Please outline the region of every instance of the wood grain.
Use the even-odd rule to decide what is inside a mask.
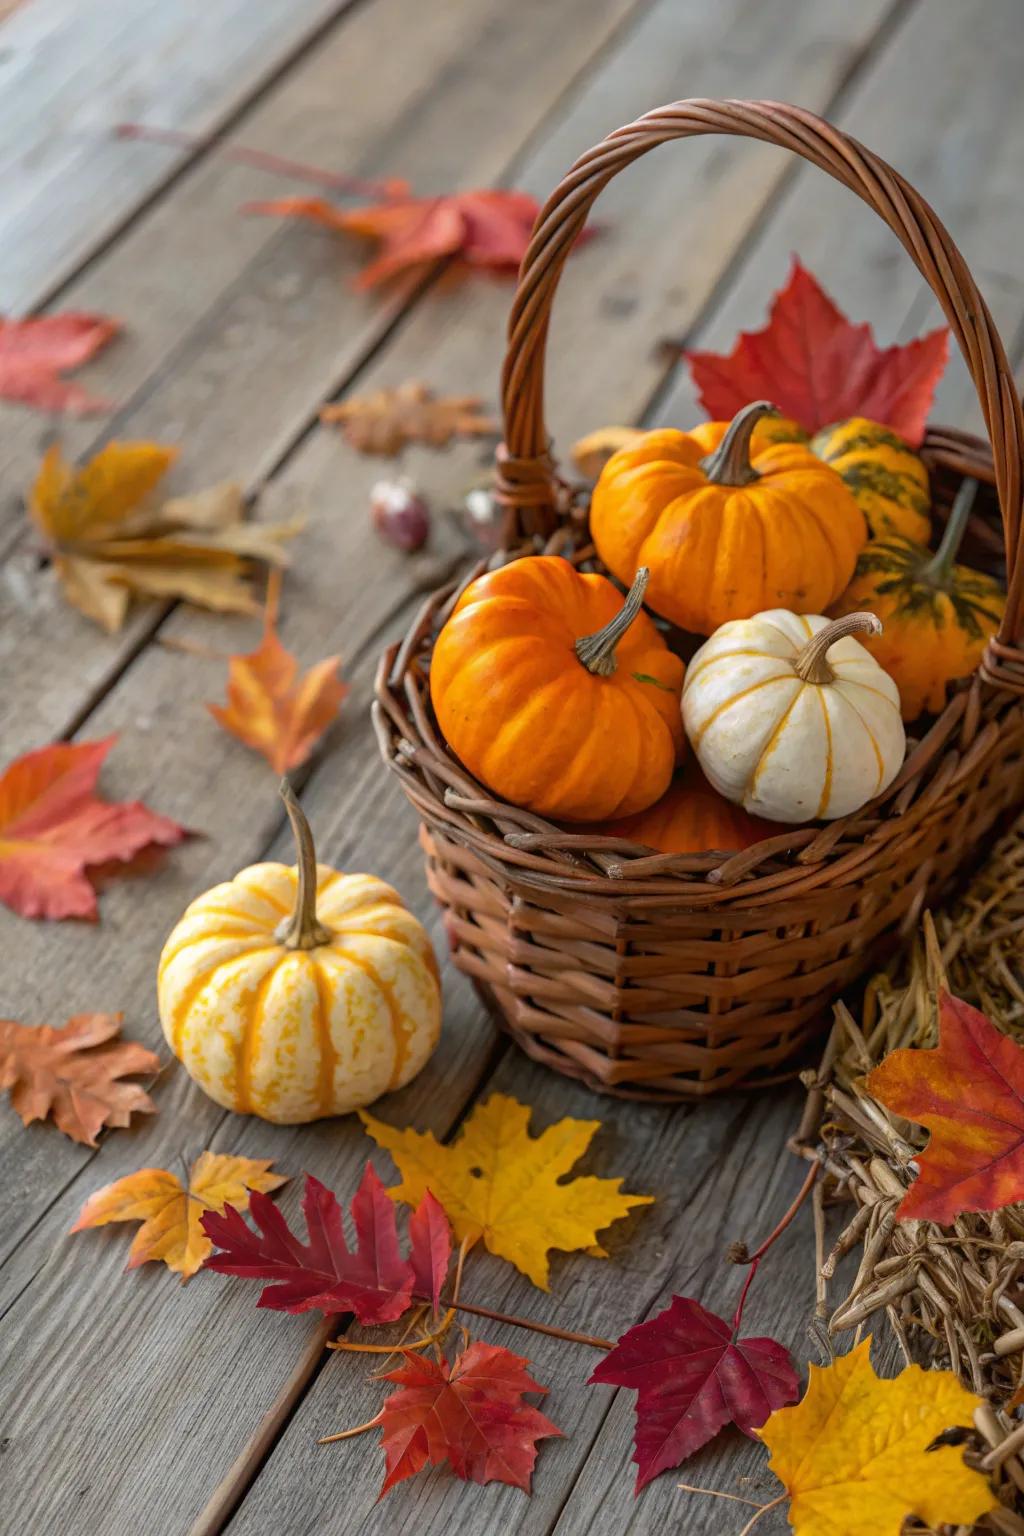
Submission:
[[[0,226],[4,231],[0,271],[0,311],[22,313],[38,307],[192,156],[190,150],[166,151],[147,144],[118,142],[112,130],[124,120],[141,120],[198,134],[206,140],[351,1],[293,0],[254,5],[245,0],[177,0],[171,6],[158,0],[110,0],[84,6],[76,0],[33,0],[5,24],[0,52]]]

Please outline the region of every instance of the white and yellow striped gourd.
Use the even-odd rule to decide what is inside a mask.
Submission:
[[[390,886],[370,875],[345,875],[316,862],[309,825],[289,788],[281,788],[296,837],[299,861],[295,869],[272,862],[253,866],[194,900],[166,942],[157,971],[159,1012],[167,1042],[192,1077],[217,1104],[278,1123],[302,1123],[356,1109],[411,1081],[432,1053],[441,1031],[441,993],[435,957],[425,931]]]
[[[881,625],[874,615],[860,611],[836,620],[775,609],[723,624],[695,654],[687,670],[682,699],[683,723],[705,775],[719,792],[754,815],[790,824],[841,817],[857,810],[891,784],[904,761],[905,741],[898,690],[892,679],[853,635],[858,632],[880,633]]]

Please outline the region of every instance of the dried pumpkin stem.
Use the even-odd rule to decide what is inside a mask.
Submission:
[[[767,401],[755,401],[737,413],[717,448],[700,462],[700,467],[710,483],[730,487],[740,487],[751,483],[761,478],[750,462],[750,445],[753,431],[763,418],[780,415],[777,407]]]
[[[920,570],[918,578],[921,582],[940,588],[946,587],[978,492],[978,480],[966,477],[961,484],[953,503],[940,543],[934,555]]]
[[[596,675],[606,677],[613,675],[617,667],[616,646],[640,612],[649,577],[649,568],[641,567],[636,574],[621,611],[608,624],[593,634],[578,638],[574,648],[577,657],[587,670]]]
[[[795,673],[806,683],[825,685],[834,682],[835,674],[827,660],[827,653],[831,646],[845,637],[859,633],[878,635],[882,632],[882,624],[875,614],[861,610],[832,621],[815,634],[801,650],[794,663]]]
[[[275,935],[276,940],[288,949],[309,950],[329,942],[332,933],[318,921],[316,910],[317,865],[315,848],[309,823],[286,777],[281,781],[279,792],[284,803],[295,838],[297,857],[298,881],[295,905],[292,912],[277,929]]]

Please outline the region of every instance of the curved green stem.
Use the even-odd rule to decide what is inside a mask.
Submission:
[[[737,413],[716,450],[701,460],[700,467],[710,483],[730,487],[740,487],[751,483],[761,478],[750,462],[750,446],[753,430],[764,417],[780,415],[778,408],[768,401],[755,401]]]
[[[279,792],[284,803],[296,842],[298,879],[296,901],[293,911],[276,930],[275,937],[287,949],[309,950],[331,941],[331,932],[317,919],[316,906],[317,864],[314,843],[309,823],[288,781],[285,777],[281,782]]]
[[[575,654],[582,664],[593,674],[605,677],[613,675],[617,667],[615,647],[640,612],[649,577],[649,568],[641,567],[637,572],[622,609],[607,625],[593,634],[579,638],[575,643]]]
[[[947,586],[978,490],[978,480],[968,477],[963,480],[954,501],[939,545],[934,555],[921,569],[919,579],[938,588],[943,588]]]

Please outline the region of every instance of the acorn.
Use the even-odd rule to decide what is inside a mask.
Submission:
[[[373,524],[381,538],[387,543],[407,553],[412,553],[423,547],[429,537],[431,522],[430,508],[412,480],[405,477],[392,480],[379,480],[371,489],[370,508]]]

